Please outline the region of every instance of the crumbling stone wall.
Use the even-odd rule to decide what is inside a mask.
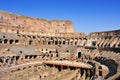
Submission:
[[[120,30],[109,31],[103,32],[95,32],[88,34],[90,35],[86,35],[83,33],[76,33],[73,25],[71,21],[52,20],[52,21],[47,20],[43,19],[33,18],[28,17],[9,13],[5,12],[1,11],[3,12],[0,12],[0,74],[0,79],[3,80],[56,80],[88,80],[95,79],[95,78],[103,80],[106,76],[108,74],[115,73],[107,77],[108,78],[106,79],[112,80],[118,78],[119,78],[120,64]],[[79,67],[73,64],[72,68],[71,66],[65,66],[69,64],[64,62],[67,61],[74,63],[83,63],[82,67]],[[45,64],[46,61],[57,61],[58,63]],[[88,65],[92,67],[90,68],[84,67]],[[111,70],[114,67],[115,72]],[[62,61],[62,65],[58,64]],[[113,62],[113,67],[111,65],[111,62]]]
[[[26,29],[37,31],[43,32],[47,32],[62,33],[74,33],[75,31],[73,24],[71,21],[54,20],[49,21],[51,20],[49,20],[36,18],[32,18],[25,16],[14,14],[13,14],[6,12],[0,11],[0,20],[2,20],[6,21],[10,24],[15,27],[24,28],[28,28]],[[2,24],[5,25],[5,23]]]

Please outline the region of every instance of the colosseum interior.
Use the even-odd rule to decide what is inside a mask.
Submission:
[[[37,18],[33,18],[21,15],[9,13],[10,12],[0,11],[0,80],[120,80],[120,30],[107,31],[101,32],[91,32],[90,34],[86,35],[83,33],[77,33],[74,28],[74,26],[72,22],[67,20],[49,20]]]

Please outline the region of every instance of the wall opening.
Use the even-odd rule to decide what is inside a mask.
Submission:
[[[19,41],[17,40],[15,40],[16,45]]]
[[[65,41],[63,41],[63,45],[65,45]]]
[[[61,41],[59,41],[60,46],[61,45]]]
[[[0,63],[3,63],[3,61],[4,60],[0,59]]]
[[[78,58],[82,57],[81,56],[81,52],[78,52]]]
[[[8,41],[6,38],[4,41],[5,45]]]
[[[30,59],[34,56],[32,55],[30,55],[29,58]]]
[[[58,43],[59,42],[55,41],[55,45],[58,45]]]
[[[50,45],[50,41],[48,41],[48,45]]]
[[[29,43],[30,46],[32,44],[32,40],[30,40]]]
[[[19,56],[16,56],[16,62],[19,58]]]
[[[77,42],[75,42],[75,45],[77,45]]]
[[[92,46],[96,46],[96,41],[93,41],[92,44]]]
[[[2,39],[0,39],[0,44],[2,44]]]
[[[10,40],[10,44],[14,43],[13,42],[13,40]]]
[[[17,34],[19,34],[19,30],[17,30]]]
[[[102,76],[102,68],[103,67],[99,66],[99,76]]]
[[[26,55],[25,58],[26,60],[28,57],[28,55]]]

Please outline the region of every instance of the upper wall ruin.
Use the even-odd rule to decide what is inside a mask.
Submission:
[[[71,21],[67,21],[66,19],[66,21],[62,20],[49,20],[37,18],[32,18],[25,16],[13,14],[7,12],[1,11],[0,12],[0,25],[7,26],[15,26],[13,27],[23,28],[36,31],[46,32],[61,33],[75,33],[75,31],[73,23]]]

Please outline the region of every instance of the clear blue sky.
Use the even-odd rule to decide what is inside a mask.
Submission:
[[[32,17],[45,18],[49,20],[55,20],[53,19],[64,20],[71,20],[74,24],[75,28],[77,32],[84,32],[87,34],[90,32],[102,31],[111,30],[120,29],[120,0],[1,0],[0,3],[0,10],[4,10],[10,12],[24,15]]]

